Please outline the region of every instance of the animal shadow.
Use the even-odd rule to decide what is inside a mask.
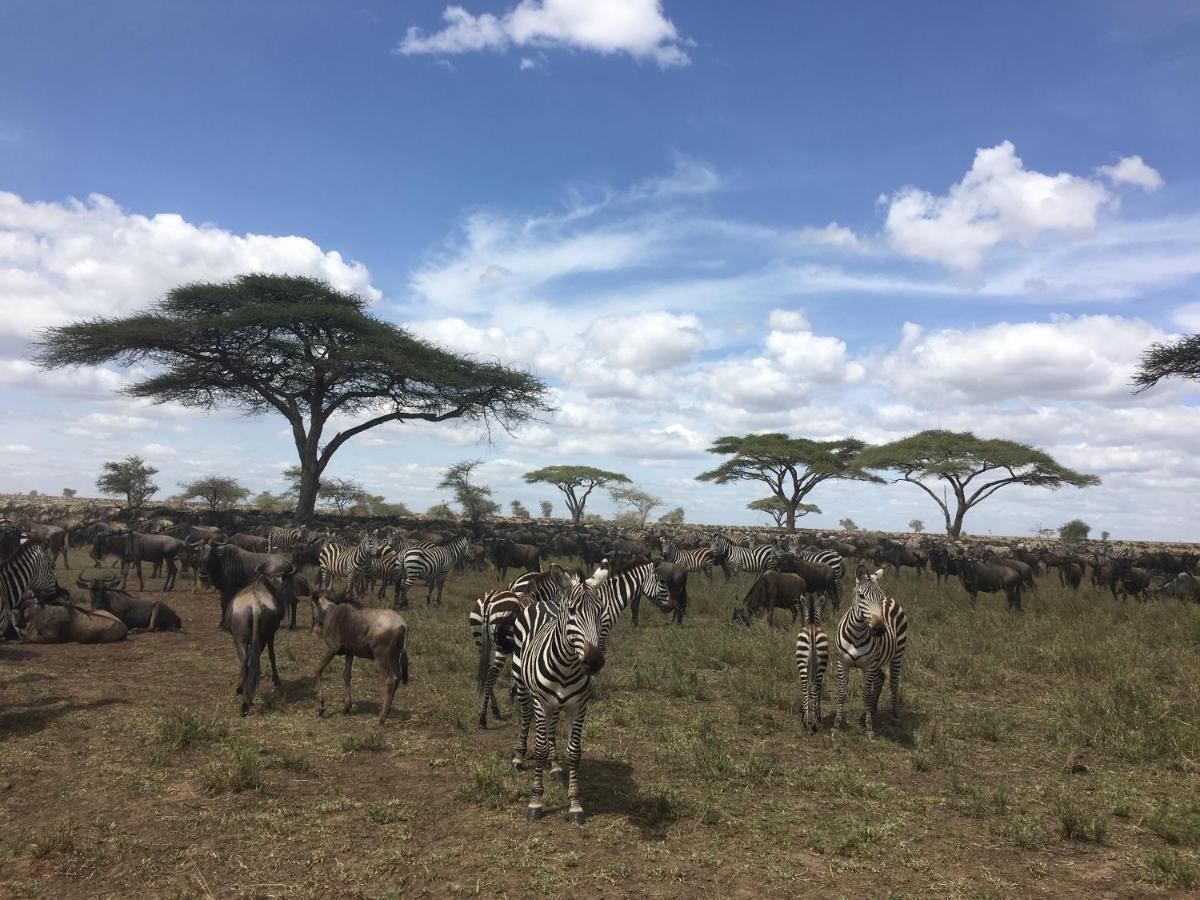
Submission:
[[[125,705],[125,701],[111,698],[106,698],[84,702],[75,702],[59,696],[43,697],[31,704],[18,704],[0,712],[0,736],[6,737],[25,736],[41,731],[57,720],[70,713],[90,709],[96,709],[118,704]]]
[[[680,816],[680,812],[665,794],[644,794],[632,779],[632,766],[624,761],[585,758],[581,766],[582,792],[581,801],[589,814],[610,814],[623,815],[638,828],[643,841],[664,841],[671,824]]]

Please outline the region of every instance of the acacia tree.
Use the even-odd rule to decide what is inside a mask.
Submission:
[[[96,483],[98,490],[105,495],[125,495],[128,508],[136,510],[141,508],[147,499],[153,496],[160,488],[151,479],[160,470],[146,464],[142,458],[133,454],[120,461],[104,462],[104,472],[98,479]]]
[[[1139,392],[1149,389],[1165,378],[1178,377],[1190,380],[1200,380],[1200,334],[1191,334],[1173,343],[1155,343],[1145,350],[1133,381]]]
[[[790,504],[778,497],[773,496],[752,501],[747,504],[747,508],[759,512],[763,512],[769,515],[777,528],[783,528],[787,520]],[[821,514],[820,508],[814,504],[800,503],[795,508],[793,512],[794,519],[802,517],[811,513]]]
[[[149,363],[153,373],[133,381],[124,390],[132,396],[202,408],[230,405],[253,415],[275,411],[289,421],[302,473],[296,515],[303,520],[312,516],[322,475],[334,454],[351,438],[388,422],[466,420],[511,430],[549,408],[545,384],[527,372],[450,353],[368,313],[366,300],[313,278],[246,273],[226,283],[194,283],[173,288],[149,310],[126,318],[97,318],[48,329],[42,335],[36,362],[46,369],[85,365]],[[325,430],[333,416],[349,421],[330,437]]]
[[[1086,540],[1091,529],[1089,525],[1081,520],[1076,518],[1059,527],[1058,531],[1060,539],[1066,542],[1076,542]]]
[[[685,512],[683,506],[678,506],[659,517],[657,521],[662,524],[671,524],[675,525],[682,524],[685,518]]]
[[[579,524],[582,520],[586,501],[594,489],[616,483],[629,483],[630,479],[625,475],[588,466],[572,465],[560,465],[547,467],[524,474],[523,478],[528,483],[544,483],[553,485],[563,493],[567,507],[575,524]]]
[[[500,512],[500,505],[490,499],[493,493],[490,487],[474,484],[470,480],[472,473],[483,461],[478,459],[457,463],[446,470],[438,488],[453,490],[457,501],[462,508],[465,516],[475,523],[486,517]]]
[[[924,531],[925,526],[922,520],[918,519],[914,519],[909,522],[909,530],[918,534]]]
[[[250,496],[250,491],[238,483],[234,478],[216,475],[210,475],[191,482],[180,483],[181,492],[178,498],[185,502],[197,497],[206,503],[212,511],[228,508]]]
[[[626,507],[628,512],[637,519],[637,525],[644,525],[651,511],[662,504],[662,499],[654,496],[643,490],[631,485],[618,485],[609,489],[610,498],[620,506]]]
[[[520,500],[514,500],[510,502],[510,506],[513,518],[526,519],[530,518],[530,513]]]
[[[552,516],[553,508],[551,501],[543,500],[540,503],[541,518],[548,519]]]
[[[916,485],[931,497],[943,513],[947,535],[956,538],[960,536],[966,513],[1004,487],[1015,484],[1053,489],[1068,485],[1082,488],[1099,484],[1099,477],[1072,470],[1058,463],[1045,452],[1026,444],[1000,439],[981,439],[969,432],[930,430],[865,451],[858,462],[866,469],[900,473],[892,482],[905,481]],[[953,511],[950,498],[939,496],[927,482],[941,480],[952,495]]]
[[[791,437],[781,432],[740,436],[723,436],[714,441],[708,452],[732,457],[714,469],[696,476],[698,480],[725,484],[741,481],[759,481],[767,486],[772,496],[784,504],[785,514],[781,521],[790,530],[794,530],[797,513],[809,493],[822,482],[833,478],[875,481],[880,479],[860,469],[857,460],[867,444],[852,438],[824,442]]]

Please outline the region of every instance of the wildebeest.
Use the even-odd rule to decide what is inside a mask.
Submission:
[[[226,542],[252,552],[265,554],[269,552],[269,543],[267,538],[262,536],[244,533],[236,533],[227,537]]]
[[[393,610],[363,607],[345,596],[334,597],[326,590],[321,590],[311,598],[313,630],[321,636],[327,648],[316,670],[318,715],[324,715],[323,672],[334,656],[345,656],[344,678],[346,694],[344,712],[349,713],[352,707],[351,690],[352,666],[354,658],[376,659],[384,679],[384,697],[378,722],[382,725],[389,716],[397,686],[408,682],[407,628],[404,618]]]
[[[228,625],[239,661],[239,679],[236,693],[242,696],[241,715],[246,716],[252,707],[260,678],[261,654],[265,645],[271,666],[273,683],[277,688],[281,683],[275,657],[274,638],[284,613],[283,586],[260,572],[253,582],[239,591],[230,601],[227,612]]]
[[[1183,601],[1200,602],[1200,579],[1187,572],[1180,572],[1171,579],[1157,586],[1150,589],[1150,593],[1160,596],[1173,596]]]
[[[741,621],[748,626],[750,617],[761,611],[765,611],[768,623],[774,627],[774,609],[779,608],[789,609],[792,613],[793,624],[803,609],[808,588],[804,578],[794,573],[769,570],[761,573],[747,592],[743,602],[744,608],[735,608],[733,612],[733,621]]]
[[[681,624],[686,613],[688,602],[687,586],[688,572],[683,566],[667,561],[660,561],[655,564],[656,576],[667,588],[673,606],[672,621],[677,624]],[[640,594],[632,598],[631,605],[632,621],[634,626],[638,625]]]
[[[1017,571],[1021,578],[1021,583],[1022,587],[1027,589],[1036,590],[1035,576],[1035,570],[1033,566],[1021,560],[1009,557],[997,559],[998,564],[1007,566]]]
[[[799,575],[806,584],[809,592],[822,598],[822,610],[826,598],[830,600],[836,611],[840,600],[837,574],[832,567],[824,563],[803,559],[793,554],[778,554],[777,561],[778,571]]]
[[[541,549],[535,545],[518,543],[502,538],[496,540],[491,551],[491,558],[498,572],[497,581],[503,580],[506,576],[508,568],[512,567],[531,572],[539,571],[541,566]]]
[[[76,585],[89,591],[89,601],[92,608],[111,613],[121,620],[130,630],[141,629],[153,631],[178,630],[182,628],[182,621],[173,609],[161,601],[134,597],[116,587],[120,577],[116,576],[85,581],[81,574]]]
[[[139,589],[145,590],[142,566],[143,560],[154,563],[166,561],[166,573],[163,591],[173,590],[177,573],[176,558],[184,544],[178,539],[163,534],[148,534],[131,531],[124,534],[101,534],[96,536],[91,553],[91,558],[99,564],[107,555],[116,555],[121,559],[122,589],[126,587],[130,565],[135,567],[139,582]]]
[[[1005,565],[990,563],[983,563],[965,556],[958,563],[959,574],[965,589],[975,604],[979,592],[987,593],[1004,592],[1010,609],[1021,610],[1021,575],[1017,570]]]
[[[80,643],[89,644],[118,642],[125,639],[129,628],[110,612],[87,610],[69,603],[50,603],[42,601],[31,592],[26,592],[17,611],[17,626],[20,640],[25,643]]]
[[[261,574],[279,580],[284,604],[290,611],[290,627],[295,627],[295,607],[293,577],[297,568],[285,554],[261,554],[249,552],[231,544],[211,544],[202,564],[202,578],[218,590],[221,607],[221,628],[227,627],[227,611],[232,598]]]

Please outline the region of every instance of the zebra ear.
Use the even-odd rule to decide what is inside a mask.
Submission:
[[[871,575],[872,580],[878,580],[884,573],[884,568],[879,568],[874,572],[872,576]]]

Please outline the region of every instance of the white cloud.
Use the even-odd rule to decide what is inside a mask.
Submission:
[[[539,68],[538,64],[534,59],[527,57],[522,57],[519,63],[519,71],[527,71]]]
[[[1016,398],[1081,399],[1129,402],[1132,390],[1130,385],[1141,351],[1152,342],[1164,340],[1169,336],[1142,320],[1104,315],[1088,315],[1076,317],[1060,316],[1049,322],[1002,323],[975,329],[940,329],[928,333],[908,322],[899,348],[877,363],[886,384],[903,396],[941,404],[988,403]]]
[[[680,37],[673,23],[665,17],[660,0],[523,0],[500,17],[487,12],[475,16],[459,5],[447,6],[443,12],[445,28],[430,35],[413,25],[395,50],[402,55],[426,54],[447,55],[489,50],[503,53],[510,47],[566,48],[594,52],[604,55],[626,53],[636,59],[651,59],[663,68],[687,65],[690,61],[684,47],[692,43]]]
[[[1164,182],[1159,172],[1144,162],[1140,154],[1121,158],[1116,165],[1098,167],[1097,172],[1110,180],[1115,184],[1131,184],[1147,190],[1156,190],[1162,186]]]
[[[248,271],[313,275],[372,300],[381,299],[363,264],[345,261],[337,251],[324,251],[309,239],[295,236],[236,235],[211,225],[193,225],[175,213],[159,213],[150,217],[126,212],[108,197],[92,193],[85,202],[46,203],[28,202],[14,193],[0,192],[0,306],[6,313],[0,320],[0,336],[27,338],[40,328],[96,314],[121,315],[142,308],[179,283],[200,280],[223,280]]]
[[[841,226],[836,222],[832,222],[823,227],[804,226],[796,232],[796,239],[800,244],[839,249],[860,249],[860,242],[858,236],[849,228]]]
[[[1200,302],[1186,304],[1177,308],[1172,313],[1172,321],[1190,333],[1200,333]]]
[[[962,181],[952,186],[947,196],[937,196],[911,186],[903,189],[890,197],[885,227],[893,246],[904,254],[964,269],[977,268],[987,251],[1005,241],[1017,241],[1027,244],[1043,232],[1086,234],[1095,229],[1099,209],[1112,198],[1098,182],[1063,172],[1052,176],[1025,169],[1011,142],[1006,141],[995,147],[977,149],[973,165]]]
[[[406,327],[420,337],[453,351],[485,359],[497,359],[503,362],[528,367],[547,344],[547,338],[542,332],[532,329],[514,332],[507,332],[497,327],[477,327],[458,317],[422,320],[406,323]]]
[[[639,372],[655,371],[674,367],[690,361],[705,345],[705,337],[698,318],[693,314],[677,315],[666,312],[648,312],[625,317],[607,318],[594,322],[582,336],[586,346],[601,351],[606,360],[619,367]]]

